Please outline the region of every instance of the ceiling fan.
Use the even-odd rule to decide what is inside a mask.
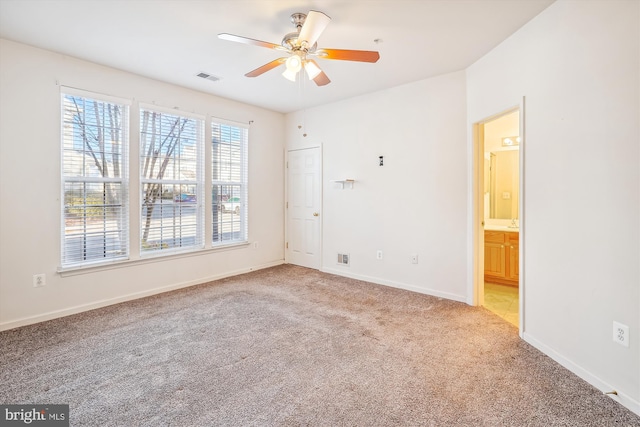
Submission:
[[[299,71],[303,68],[310,80],[314,80],[318,86],[324,86],[331,81],[310,56],[326,59],[356,61],[374,63],[380,58],[379,53],[375,51],[352,50],[321,48],[317,48],[317,40],[332,19],[322,12],[312,10],[308,14],[300,13],[291,14],[291,22],[296,26],[296,31],[285,35],[280,45],[226,33],[222,33],[218,35],[220,39],[264,47],[280,51],[288,52],[289,56],[276,59],[246,74],[245,77],[256,77],[283,64],[287,66],[282,76],[294,82]]]

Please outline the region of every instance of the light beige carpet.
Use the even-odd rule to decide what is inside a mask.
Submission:
[[[486,309],[286,265],[0,333],[0,403],[70,403],[71,426],[261,426],[266,425],[377,426],[639,426],[640,419],[518,338],[516,329]]]

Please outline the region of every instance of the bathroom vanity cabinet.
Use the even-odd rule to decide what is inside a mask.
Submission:
[[[503,231],[485,230],[484,271],[485,281],[495,283],[514,285],[518,285],[519,279],[519,231]]]

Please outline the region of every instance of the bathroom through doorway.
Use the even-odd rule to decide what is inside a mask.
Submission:
[[[475,222],[477,231],[475,241],[475,274],[474,287],[476,304],[483,306],[507,322],[511,323],[521,331],[522,308],[521,265],[521,237],[522,181],[521,177],[523,130],[521,119],[522,108],[516,107],[491,117],[474,125],[475,177]]]

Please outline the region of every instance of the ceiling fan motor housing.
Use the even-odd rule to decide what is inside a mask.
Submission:
[[[298,40],[299,34],[306,20],[307,15],[303,13],[298,12],[291,15],[291,22],[296,26],[296,31],[286,34],[283,38],[281,44],[284,47],[295,52],[296,51],[302,51],[306,54],[307,53],[314,53],[317,47],[317,43],[310,47],[304,45]]]
[[[299,43],[298,39],[299,33],[297,32],[293,32],[285,35],[282,40],[281,45],[286,48],[293,51],[303,51],[306,53],[312,53],[316,51],[317,45],[317,41],[312,47],[307,47],[306,44]]]
[[[299,32],[303,25],[306,19],[307,15],[304,13],[296,12],[298,13],[293,13],[291,16],[291,22],[293,23],[297,30]]]

